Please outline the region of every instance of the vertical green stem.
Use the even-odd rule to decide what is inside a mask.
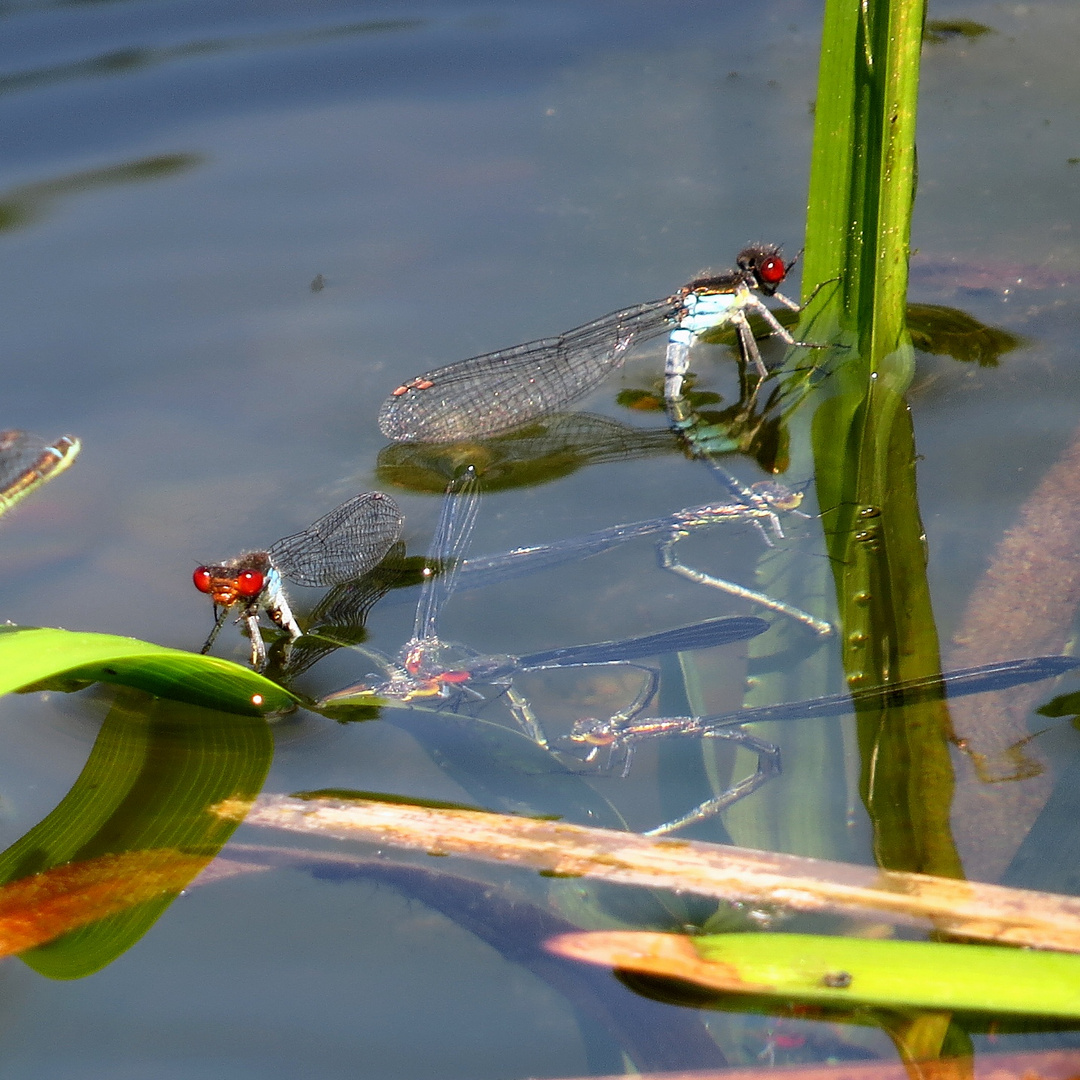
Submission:
[[[924,0],[829,0],[826,11],[811,180],[804,281],[807,288],[834,278],[838,283],[813,319],[819,340],[823,323],[849,347],[818,387],[827,396],[814,415],[812,436],[818,489],[833,569],[842,631],[842,659],[849,683],[854,687],[934,674],[940,670],[939,649],[925,573],[924,541],[917,503],[913,430],[904,395],[913,374],[913,355],[905,320],[910,227],[915,175],[915,124]],[[900,709],[864,708],[857,718],[863,765],[861,789],[874,829],[876,854],[882,866],[957,876],[961,871],[949,829],[952,774],[948,751],[949,720],[945,704],[932,702]]]

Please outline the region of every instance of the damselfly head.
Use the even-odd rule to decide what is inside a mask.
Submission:
[[[746,247],[737,255],[737,264],[740,270],[753,276],[756,286],[767,295],[773,295],[786,278],[796,260],[786,265],[777,246],[759,244]]]
[[[254,552],[224,564],[198,566],[193,575],[193,583],[199,591],[211,596],[215,604],[222,607],[229,607],[237,603],[253,600],[263,592],[270,568],[269,559],[265,552]]]

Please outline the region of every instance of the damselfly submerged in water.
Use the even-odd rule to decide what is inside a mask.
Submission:
[[[299,533],[279,540],[268,549],[245,553],[225,563],[199,566],[192,576],[196,588],[214,599],[216,623],[201,651],[208,652],[232,607],[241,606],[238,622],[246,622],[251,640],[251,664],[259,671],[266,665],[266,648],[257,620],[262,611],[294,640],[302,635],[284,592],[283,577],[303,586],[321,587],[354,581],[375,567],[399,538],[404,524],[401,512],[392,498],[376,491],[357,495]]]
[[[458,589],[465,589],[509,579],[549,567],[603,553],[633,539],[657,536],[657,560],[660,567],[696,583],[717,589],[796,620],[823,637],[833,630],[828,622],[761,592],[687,566],[677,558],[675,545],[698,530],[723,522],[745,522],[755,526],[769,545],[784,537],[779,514],[789,513],[807,517],[798,510],[803,494],[774,481],[760,481],[745,488],[738,500],[683,509],[664,516],[613,526],[580,536],[546,544],[526,546],[495,555],[465,559],[456,570]]]
[[[446,600],[454,592],[477,515],[480,491],[475,469],[471,467],[448,488],[428,560],[428,569],[422,588],[411,637],[393,660],[359,646],[355,649],[382,667],[385,679],[372,685],[362,683],[328,695],[319,704],[323,707],[372,704],[432,705],[460,709],[469,701],[483,705],[488,699],[474,688],[481,684],[495,687],[505,694],[516,723],[529,738],[543,747],[548,743],[528,701],[513,687],[513,677],[519,673],[615,664],[643,671],[646,682],[631,703],[608,720],[616,726],[627,723],[644,709],[656,694],[659,676],[656,669],[637,661],[666,653],[700,649],[756,636],[768,628],[766,621],[751,617],[716,619],[669,631],[616,641],[548,650],[523,656],[483,655],[459,645],[443,642],[438,635],[438,617]]]
[[[754,722],[795,720],[844,715],[864,707],[889,708],[1004,689],[1055,677],[1080,666],[1080,659],[1060,654],[1000,662],[944,672],[939,675],[793,702],[698,717],[668,717],[626,722],[590,719],[579,720],[565,742],[571,747],[586,751],[584,761],[594,760],[603,750],[609,754],[609,768],[618,754],[623,754],[623,776],[629,772],[635,747],[643,741],[673,738],[713,738],[727,740],[748,748],[759,756],[756,772],[676,819],[647,831],[647,835],[662,835],[717,814],[758,789],[771,778],[781,773],[780,748],[753,735],[742,726]]]
[[[4,514],[24,498],[69,467],[82,448],[79,440],[70,436],[62,436],[51,444],[38,436],[19,430],[0,430],[0,515]]]
[[[497,435],[561,410],[598,386],[609,373],[622,365],[631,346],[667,333],[669,337],[665,368],[665,399],[679,399],[693,341],[706,331],[730,325],[736,329],[744,359],[753,362],[761,379],[768,376],[747,317],[755,313],[765,320],[772,333],[791,346],[826,348],[824,344],[796,341],[761,299],[774,298],[795,312],[801,307],[777,291],[796,261],[785,264],[777,247],[753,244],[739,253],[736,269],[693,280],[668,297],[622,309],[559,335],[470,358],[417,377],[397,388],[379,410],[379,429],[393,441],[451,442]]]

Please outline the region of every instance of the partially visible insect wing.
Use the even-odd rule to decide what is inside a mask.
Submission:
[[[765,620],[750,616],[716,618],[662,632],[620,640],[554,649],[523,656],[518,658],[522,670],[541,668],[576,666],[580,664],[602,664],[627,662],[655,656],[709,648],[755,637],[768,630],[769,624]]]
[[[557,336],[545,338],[464,360],[418,377],[398,388],[384,403],[379,414],[379,426],[385,437],[397,441],[451,442],[486,437],[507,431],[559,411],[589,392],[623,362],[630,345],[665,333],[674,308],[670,298],[623,309]]]
[[[356,580],[376,565],[399,538],[403,527],[403,517],[396,503],[388,496],[379,492],[367,492],[355,496],[320,519],[302,532],[279,540],[269,548],[270,558],[281,574],[302,586],[326,586]]]
[[[381,563],[358,580],[342,583],[330,589],[311,612],[306,622],[305,635],[292,644],[282,668],[284,674],[291,678],[297,677],[325,656],[339,648],[364,640],[366,618],[371,609],[388,591],[411,580],[405,561],[405,544],[399,541],[393,545]]]
[[[0,514],[5,512],[43,484],[63,471],[73,462],[81,448],[80,440],[64,435],[51,444],[41,437],[18,430],[0,431]]]

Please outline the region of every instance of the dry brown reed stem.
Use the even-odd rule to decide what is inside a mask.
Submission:
[[[490,813],[367,801],[305,800],[281,796],[262,796],[248,814],[248,803],[224,804],[217,809],[221,816],[243,818],[247,824],[441,855],[450,855],[561,876],[579,876],[624,885],[669,890],[796,911],[827,912],[927,927],[952,935],[998,943],[1080,952],[1080,898],[1015,889],[698,842],[663,838]]]

